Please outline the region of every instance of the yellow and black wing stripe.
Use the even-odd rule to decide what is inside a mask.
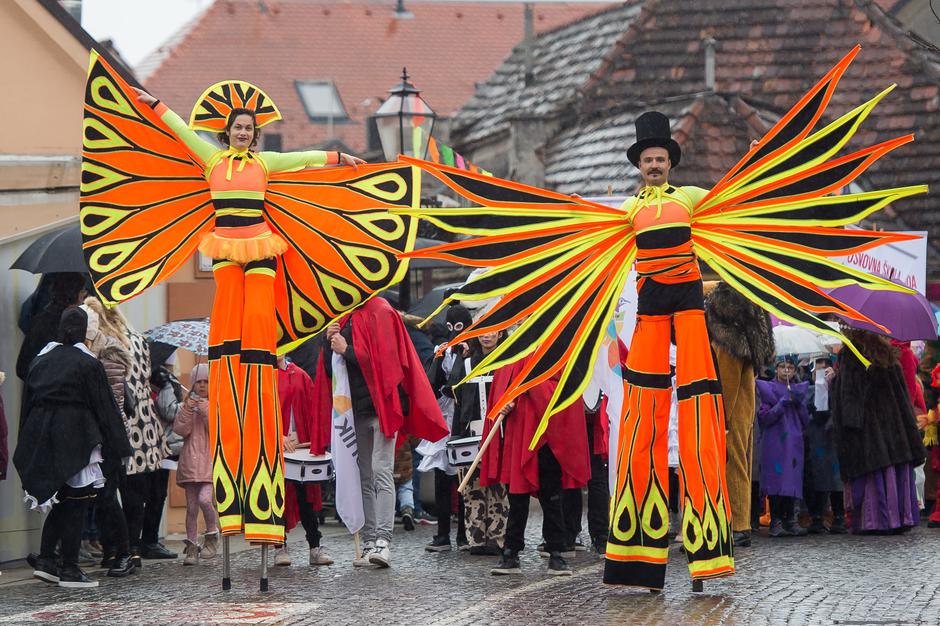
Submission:
[[[466,208],[422,208],[393,210],[399,213],[428,219],[449,232],[472,235],[471,239],[415,251],[402,256],[445,259],[490,270],[474,278],[445,300],[442,307],[451,301],[499,298],[495,306],[451,342],[456,343],[516,325],[516,330],[470,372],[465,380],[528,357],[505,393],[490,409],[490,418],[519,395],[555,376],[560,381],[530,445],[535,445],[547,427],[550,417],[578,400],[591,375],[594,356],[636,254],[635,238],[623,211],[577,198],[425,161],[403,157],[476,205]]]
[[[860,50],[857,46],[820,80],[694,208],[692,222],[693,244],[696,254],[742,294],[780,318],[840,338],[852,351],[858,352],[845,337],[822,322],[817,316],[828,313],[874,324],[889,333],[888,329],[829,295],[826,289],[858,283],[867,289],[908,290],[885,279],[850,268],[832,259],[913,237],[903,234],[841,228],[864,218],[896,200],[928,191],[924,185],[837,195],[881,157],[914,138],[908,134],[841,156],[837,155],[881,99],[891,91],[892,87],[814,132],[845,70]]]

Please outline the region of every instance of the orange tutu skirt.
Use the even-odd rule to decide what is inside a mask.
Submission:
[[[270,231],[264,224],[266,231],[248,236],[230,236],[243,234],[244,228],[217,228],[205,236],[197,247],[201,253],[212,259],[226,259],[243,265],[249,262],[272,258],[282,254],[287,251],[288,245],[282,237]]]

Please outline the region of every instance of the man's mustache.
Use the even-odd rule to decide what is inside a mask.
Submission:
[[[651,169],[649,172],[649,174],[661,174],[662,172],[662,170],[656,169]]]

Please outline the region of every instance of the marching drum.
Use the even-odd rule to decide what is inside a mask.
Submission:
[[[284,454],[284,471],[285,479],[300,482],[316,482],[330,480],[333,475],[332,454],[328,452],[322,455],[313,455],[306,449],[302,449]]]
[[[471,465],[479,450],[481,440],[481,436],[477,435],[448,441],[446,445],[448,461],[453,466],[457,467]]]

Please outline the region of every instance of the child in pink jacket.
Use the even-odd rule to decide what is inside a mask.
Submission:
[[[217,554],[219,534],[217,517],[212,488],[212,456],[209,446],[208,421],[208,366],[202,363],[193,368],[191,378],[192,389],[181,405],[174,422],[173,430],[185,439],[180,454],[177,471],[177,483],[185,489],[187,505],[186,526],[187,538],[185,542],[184,565],[196,565],[200,556],[211,559]],[[206,529],[204,544],[200,547],[197,542],[197,522],[200,509],[203,513]]]

